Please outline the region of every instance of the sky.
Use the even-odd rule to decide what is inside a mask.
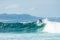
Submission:
[[[11,14],[29,14],[34,16],[43,17],[60,17],[60,0],[0,0],[0,14],[6,14],[4,13]]]

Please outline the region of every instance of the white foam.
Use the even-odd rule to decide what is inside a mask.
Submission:
[[[45,32],[52,33],[60,33],[60,22],[53,22],[46,20],[45,21],[46,25],[43,31]]]

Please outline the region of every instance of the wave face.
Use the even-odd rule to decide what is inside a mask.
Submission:
[[[44,21],[46,24],[45,28],[43,30],[44,32],[53,33],[60,33],[60,22],[56,22],[48,21],[48,19],[45,19]]]
[[[0,32],[7,33],[11,32],[16,33],[14,32],[21,33],[36,33],[39,28],[39,31],[42,31],[45,25],[43,22],[41,25],[37,25],[35,22],[29,23],[2,23],[1,21],[0,26]]]
[[[60,33],[60,22],[53,22],[53,21],[48,21],[48,19],[45,19],[43,21],[44,24],[40,25],[40,26],[37,26],[34,22],[33,23],[22,24],[22,23],[0,23],[0,32],[20,32],[20,33],[22,32],[22,33],[26,33],[27,32],[27,33],[34,32],[35,34],[37,31],[39,33],[43,31],[43,32],[48,32],[48,33]],[[45,25],[46,24],[46,25]]]

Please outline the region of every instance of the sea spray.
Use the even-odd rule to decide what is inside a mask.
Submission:
[[[43,32],[54,33],[60,33],[60,22],[54,22],[46,20],[44,21],[46,24],[46,25],[44,29],[43,28]]]

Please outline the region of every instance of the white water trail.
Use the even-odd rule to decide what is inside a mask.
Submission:
[[[46,19],[45,18],[44,23],[46,23],[46,25],[43,31],[43,32],[54,33],[60,33],[60,22],[55,22],[49,21]]]

